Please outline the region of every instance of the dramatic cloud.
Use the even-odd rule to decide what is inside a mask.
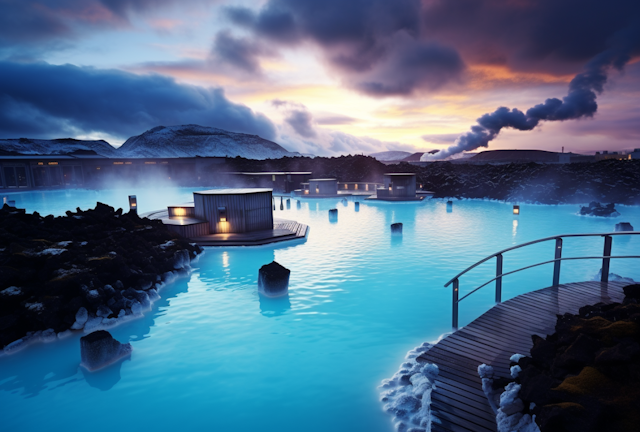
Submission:
[[[267,139],[275,138],[275,127],[269,119],[243,105],[235,104],[226,98],[222,89],[212,89],[178,84],[171,78],[158,75],[137,75],[120,71],[77,67],[72,65],[55,66],[46,63],[24,64],[0,61],[0,137],[7,138],[23,137],[46,138],[101,132],[125,138],[159,125],[172,125],[193,123],[238,132],[256,134]]]
[[[618,33],[612,47],[599,54],[586,65],[583,72],[575,76],[569,85],[568,94],[562,100],[551,98],[529,109],[525,113],[517,109],[510,109],[502,106],[492,113],[484,115],[477,120],[478,124],[471,127],[471,131],[459,137],[454,145],[433,155],[424,155],[422,160],[442,159],[464,151],[473,150],[480,147],[488,147],[488,143],[497,137],[503,128],[511,128],[522,131],[532,130],[542,121],[562,121],[593,116],[597,110],[596,96],[603,92],[608,73],[613,69],[620,71],[630,59],[630,55],[640,47],[640,27]]]
[[[464,68],[464,63],[455,50],[435,40],[421,40],[420,19],[421,4],[419,0],[378,0],[370,1],[358,0],[347,2],[336,0],[327,0],[320,8],[315,0],[269,0],[258,13],[243,7],[231,7],[226,9],[228,17],[236,24],[251,29],[257,37],[268,39],[279,45],[294,45],[307,41],[311,41],[322,47],[328,65],[343,75],[347,84],[358,91],[374,96],[409,95],[421,90],[434,90],[452,81],[458,80]]]
[[[39,53],[54,49],[67,48],[71,40],[76,42],[81,35],[107,29],[118,29],[130,26],[130,15],[153,11],[170,4],[185,4],[177,0],[1,0],[0,5],[0,55],[16,57],[25,56],[24,51]],[[197,4],[212,3],[216,0],[199,0],[191,3],[191,7]]]
[[[445,40],[462,53],[465,60],[475,63],[488,63],[506,64],[517,70],[542,71],[560,74],[573,73],[592,58],[609,48],[621,32],[640,25],[640,2],[633,0],[562,0],[429,0],[422,12],[425,36]],[[637,47],[632,54],[639,54]]]
[[[221,31],[216,35],[212,51],[213,59],[211,60],[224,62],[251,74],[260,75],[262,72],[259,61],[260,57],[272,57],[276,54],[259,42],[243,38],[235,38],[227,31]]]
[[[285,122],[291,126],[298,135],[304,138],[316,138],[317,133],[313,125],[313,116],[304,105],[298,103],[279,100],[273,100],[272,105],[280,109],[284,109],[286,113]]]

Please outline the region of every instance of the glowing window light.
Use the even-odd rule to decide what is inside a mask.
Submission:
[[[366,184],[365,186],[365,190],[368,191],[369,189],[369,184]]]
[[[355,190],[358,190],[358,184],[355,184]]]
[[[145,161],[145,164],[150,165],[154,165],[157,163],[154,161]]]
[[[173,210],[173,214],[176,216],[185,216],[187,215],[187,211],[185,208],[179,207],[175,207]]]
[[[305,189],[304,192],[307,196],[309,194],[309,190],[307,189]]]
[[[42,162],[38,162],[38,165],[44,165],[44,163]]]
[[[320,190],[319,192],[319,187],[320,186],[316,185],[316,189],[315,190],[316,194],[319,194]]]
[[[518,205],[514,205],[513,208],[513,214],[515,215],[519,215],[520,213],[520,206]]]
[[[48,162],[48,165],[58,165],[58,162]]]
[[[348,189],[348,186],[345,182],[344,188],[345,190]]]
[[[218,207],[218,218],[219,222],[227,222],[227,211],[226,207]]]
[[[113,162],[114,165],[122,165],[125,163],[123,162]]]

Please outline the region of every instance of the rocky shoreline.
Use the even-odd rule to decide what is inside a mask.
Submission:
[[[81,330],[87,332],[107,328],[140,315],[159,297],[158,290],[178,276],[190,274],[190,263],[203,251],[201,247],[167,230],[161,222],[140,217],[134,212],[125,213],[99,202],[94,210],[67,212],[67,217],[40,216],[36,211],[32,214],[6,205],[0,210],[0,345],[1,353],[12,353],[35,341],[51,341]]]
[[[530,357],[517,358],[518,371],[516,381],[521,387],[519,395],[527,412],[534,416],[542,432],[571,431],[581,432],[602,431],[619,432],[637,430],[640,424],[640,285],[634,284],[624,288],[625,298],[623,302],[606,305],[602,303],[582,307],[577,315],[567,314],[558,317],[555,333],[544,338],[533,336],[533,345]]]

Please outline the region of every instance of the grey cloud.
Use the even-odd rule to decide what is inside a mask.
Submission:
[[[155,126],[196,123],[205,126],[217,127],[232,131],[256,134],[268,139],[275,138],[275,127],[269,119],[245,106],[228,101],[221,88],[214,89],[178,84],[171,78],[158,75],[138,75],[115,70],[105,70],[67,65],[57,66],[45,63],[24,64],[0,61],[0,137],[12,138],[20,136],[36,138],[48,138],[75,133],[103,132],[115,136],[125,138]]]

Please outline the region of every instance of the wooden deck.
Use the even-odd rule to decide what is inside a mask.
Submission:
[[[298,223],[294,221],[281,219],[274,219],[274,228],[270,230],[263,230],[243,233],[214,234],[200,237],[195,237],[191,239],[201,246],[255,246],[291,240],[301,240],[305,239],[309,229],[307,225]]]
[[[497,376],[510,377],[509,358],[516,353],[529,355],[532,344],[531,335],[536,334],[544,337],[555,332],[556,314],[577,313],[581,306],[602,302],[607,303],[620,302],[625,297],[621,288],[629,283],[611,282],[581,282],[561,285],[555,288],[547,288],[521,295],[497,305],[471,323],[443,339],[416,360],[422,363],[427,362],[437,364],[440,371],[436,389],[432,394],[432,411],[439,424],[433,424],[432,431],[472,432],[496,431],[495,416],[481,388],[481,382],[476,368],[483,363],[493,366]]]

